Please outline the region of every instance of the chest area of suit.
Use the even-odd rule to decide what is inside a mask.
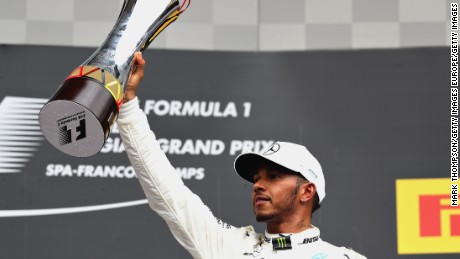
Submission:
[[[272,243],[264,243],[260,245],[255,245],[247,247],[246,251],[243,251],[241,258],[245,258],[248,259],[252,258],[261,259],[276,259],[280,258],[287,259],[285,258],[294,259],[332,259],[343,258],[341,254],[337,253],[336,249],[328,249],[327,246],[322,245],[322,241],[317,241],[310,243],[295,245],[292,249],[278,250],[274,250]]]

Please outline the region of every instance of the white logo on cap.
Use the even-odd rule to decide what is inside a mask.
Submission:
[[[279,152],[280,146],[278,143],[275,143],[263,154],[264,156],[273,154],[277,152],[278,150]]]
[[[312,170],[311,169],[307,169],[315,176],[313,177],[318,178],[317,174]]]

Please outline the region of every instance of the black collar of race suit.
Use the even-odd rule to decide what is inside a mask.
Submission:
[[[283,250],[292,249],[293,246],[313,243],[320,240],[319,229],[313,226],[313,229],[308,229],[302,232],[294,234],[276,234],[276,235],[265,233],[263,237],[265,242],[272,244],[274,250]]]

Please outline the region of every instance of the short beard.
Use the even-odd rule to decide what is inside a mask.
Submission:
[[[256,214],[256,221],[259,222],[267,222],[273,219],[282,214],[290,213],[294,211],[294,207],[296,195],[298,194],[300,187],[301,181],[297,180],[296,188],[292,191],[290,196],[282,202],[279,204],[275,204],[274,207],[275,212],[268,214]]]

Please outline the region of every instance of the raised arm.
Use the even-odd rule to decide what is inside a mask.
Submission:
[[[187,188],[161,149],[159,144],[149,126],[146,115],[139,107],[137,98],[135,94],[138,85],[143,76],[145,62],[138,52],[135,57],[136,70],[131,75],[126,91],[125,100],[117,121],[121,137],[130,161],[135,170],[151,208],[165,220],[176,239],[196,258],[222,258],[223,247],[225,236],[234,230],[218,222],[208,208],[201,199]]]

